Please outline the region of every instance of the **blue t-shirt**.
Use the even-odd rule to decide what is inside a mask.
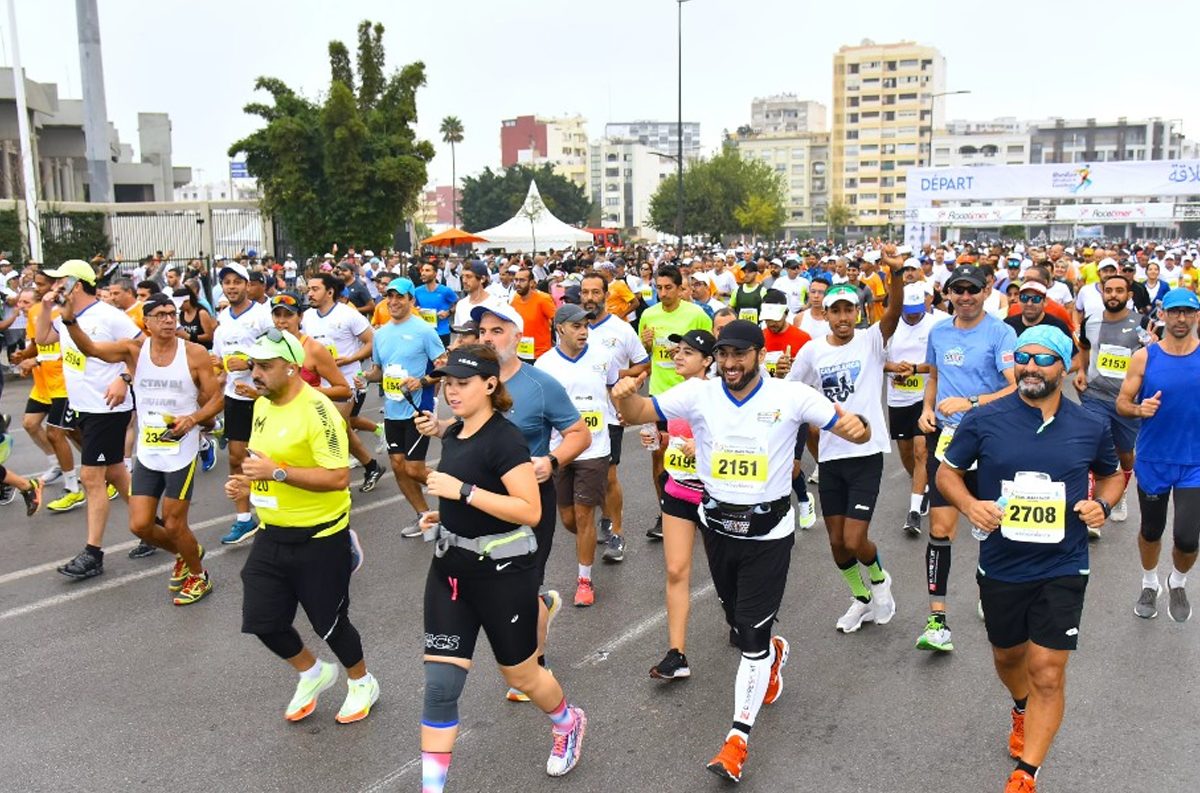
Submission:
[[[415,298],[418,309],[415,313],[419,314],[432,328],[435,324],[424,317],[429,316],[422,312],[449,312],[447,318],[436,318],[436,330],[439,335],[446,335],[450,333],[450,319],[453,315],[453,309],[458,299],[457,294],[448,287],[439,283],[432,292],[423,285],[415,288]]]
[[[504,415],[521,430],[529,447],[531,458],[549,455],[549,442],[552,429],[563,431],[580,420],[581,416],[570,399],[564,387],[553,376],[523,362],[515,375],[504,383],[514,402],[514,407]]]
[[[418,317],[412,315],[402,323],[390,322],[376,330],[373,339],[372,359],[383,371],[386,378],[389,365],[402,366],[407,376],[419,378],[428,372],[431,362],[444,353],[444,346],[433,327]],[[384,398],[385,418],[393,420],[413,418],[413,408],[406,399]],[[424,388],[412,396],[425,409],[432,409],[433,388]]]
[[[1087,499],[1089,470],[1098,478],[1110,476],[1119,469],[1115,446],[1108,422],[1064,397],[1052,421],[1044,424],[1041,410],[1026,404],[1016,392],[966,413],[945,453],[946,463],[962,471],[978,462],[978,491],[973,495],[980,500],[995,501],[1001,495],[1001,480],[1013,480],[1017,471],[1034,471],[1047,474],[1054,481],[1065,484],[1065,536],[1060,543],[1032,543],[1009,540],[998,529],[979,545],[979,572],[989,578],[1015,583],[1089,573],[1088,530],[1074,509],[1074,504]]]
[[[938,323],[929,333],[925,361],[937,367],[937,403],[948,397],[965,397],[996,392],[1009,385],[1003,372],[1013,367],[1016,335],[1013,329],[1002,321],[986,313],[979,324],[967,331],[956,327],[953,321]],[[962,420],[963,411],[947,417],[937,410],[938,421],[955,424]]]

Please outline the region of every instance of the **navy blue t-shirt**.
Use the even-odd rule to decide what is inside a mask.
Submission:
[[[1119,466],[1108,422],[1065,398],[1051,421],[1043,425],[1042,411],[1025,403],[1016,392],[966,413],[945,453],[946,463],[962,471],[978,461],[978,500],[995,501],[1001,496],[1001,480],[1013,480],[1017,471],[1034,471],[1048,474],[1052,481],[1064,483],[1066,508],[1065,535],[1060,543],[1048,544],[1011,541],[998,529],[980,543],[979,570],[985,576],[1007,582],[1024,582],[1089,573],[1088,530],[1074,509],[1074,504],[1087,499],[1089,470],[1099,479],[1114,474]]]

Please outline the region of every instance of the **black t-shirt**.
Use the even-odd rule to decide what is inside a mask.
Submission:
[[[519,428],[499,413],[495,413],[474,435],[463,440],[458,437],[464,425],[460,422],[450,425],[442,440],[441,458],[438,470],[493,493],[508,494],[501,478],[518,465],[531,462],[529,448]],[[505,533],[518,529],[518,525],[501,520],[462,501],[442,498],[438,507],[442,524],[454,534],[471,538]],[[440,570],[450,573],[477,575],[494,571],[494,563],[489,560],[480,563],[477,555],[452,548],[444,557],[435,561]],[[525,569],[533,563],[534,554],[512,559],[512,570]]]
[[[372,299],[368,290],[361,280],[356,279],[346,286],[345,292],[348,302],[357,308],[361,308],[370,303]]]
[[[1072,357],[1077,354],[1077,348],[1074,342],[1074,337],[1068,325],[1056,316],[1045,312],[1038,325],[1045,325],[1057,328],[1073,341],[1071,351]],[[1037,327],[1025,325],[1021,312],[1006,317],[1003,321],[1013,328],[1018,337],[1029,327]],[[1068,368],[1071,362],[1067,362]]]

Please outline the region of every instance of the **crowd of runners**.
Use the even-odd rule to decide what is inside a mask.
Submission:
[[[347,689],[337,722],[362,721],[381,695],[349,612],[349,586],[366,553],[352,526],[352,491],[372,492],[389,469],[415,516],[398,533],[429,543],[431,562],[424,590],[423,791],[443,791],[459,726],[459,703],[482,628],[514,702],[531,702],[551,720],[550,776],[566,775],[579,760],[588,719],[545,663],[550,624],[566,603],[591,608],[609,596],[602,564],[621,564],[630,538],[622,488],[654,486],[661,512],[636,524],[664,550],[665,655],[648,673],[665,682],[686,679],[692,550],[699,535],[738,661],[729,731],[706,768],[725,779],[740,781],[755,720],[782,692],[790,642],[773,630],[783,604],[795,534],[823,520],[833,560],[849,588],[847,611],[831,626],[847,634],[897,617],[892,580],[920,574],[886,567],[872,535],[926,536],[927,620],[913,626],[917,650],[954,651],[946,599],[959,523],[969,527],[983,618],[999,678],[1012,696],[1008,793],[1029,792],[1063,719],[1066,660],[1078,645],[1092,542],[1100,541],[1105,521],[1126,521],[1130,484],[1141,510],[1136,562],[1130,553],[1130,609],[1145,620],[1164,610],[1175,623],[1190,619],[1186,580],[1200,549],[1200,404],[1189,397],[1200,377],[1196,249],[1178,242],[1104,246],[940,245],[913,252],[889,243],[568,251],[535,256],[425,257],[352,250],[303,263],[248,255],[211,264],[144,259],[132,273],[101,259],[0,268],[8,309],[10,389],[32,380],[21,427],[46,458],[45,471],[24,477],[1,466],[4,504],[21,495],[26,513],[84,511],[86,546],[57,571],[76,582],[102,575],[111,499],[126,498],[136,559],[163,551],[176,556],[168,587],[174,606],[195,605],[215,587],[187,518],[196,478],[224,463],[236,517],[221,543],[251,546],[242,571],[243,627],[299,675],[285,718],[305,720],[345,667]],[[872,525],[892,440],[910,480],[903,525]],[[564,594],[544,587],[546,565],[560,520],[577,557],[576,589]],[[625,432],[652,461],[652,482],[632,482],[620,469]],[[298,605],[339,663],[323,662],[292,626]],[[1170,504],[1175,506],[1169,572],[1160,578],[1161,546]],[[436,470],[425,463],[434,437],[441,440]],[[6,415],[0,457],[13,448]]]

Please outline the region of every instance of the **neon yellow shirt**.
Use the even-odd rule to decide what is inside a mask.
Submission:
[[[655,396],[682,382],[682,377],[675,372],[672,353],[675,344],[667,338],[673,334],[681,335],[692,329],[712,330],[712,323],[707,314],[696,304],[681,301],[674,312],[665,311],[661,302],[653,305],[642,314],[639,331],[648,326],[654,328],[654,340],[651,352],[650,395]]]

